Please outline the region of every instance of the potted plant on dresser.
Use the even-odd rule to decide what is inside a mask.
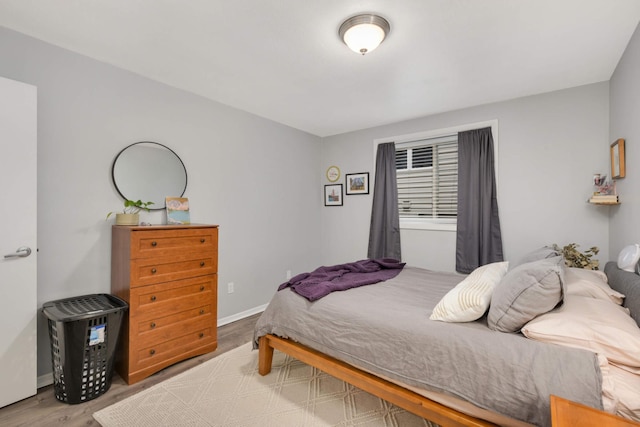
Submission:
[[[116,213],[116,225],[139,225],[139,213],[141,210],[150,211],[149,206],[155,203],[151,202],[143,202],[140,200],[135,201],[129,200],[124,200],[124,208],[122,213]],[[106,219],[107,219],[115,212],[108,212]]]

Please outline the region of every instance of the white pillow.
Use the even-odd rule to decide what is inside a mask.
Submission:
[[[617,266],[621,269],[630,272],[634,273],[636,271],[636,267],[640,258],[640,245],[635,244],[624,247],[619,254],[617,261]]]
[[[494,288],[501,280],[508,270],[508,261],[489,264],[479,267],[469,274],[466,278],[447,293],[439,302],[434,309],[430,317],[431,320],[435,320],[449,322],[467,322],[476,320],[483,316],[489,306]]]
[[[618,305],[622,305],[625,296],[621,293],[614,290],[609,286],[607,277],[602,271],[589,270],[578,268],[565,268],[565,281],[566,291],[565,298],[575,295],[607,300],[611,301]]]
[[[589,350],[605,356],[608,360],[624,369],[630,367],[629,371],[634,373],[640,365],[640,329],[628,313],[627,309],[615,304],[610,301],[581,296],[566,299],[561,307],[539,316],[529,322],[522,328],[522,332],[526,337],[541,341]]]

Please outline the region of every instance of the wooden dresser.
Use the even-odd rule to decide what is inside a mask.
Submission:
[[[155,226],[114,226],[112,230],[112,255],[111,292],[129,303],[129,308],[122,330],[122,339],[116,361],[116,370],[128,384],[133,384],[170,365],[188,358],[213,351],[217,348],[217,275],[218,227],[213,225]]]

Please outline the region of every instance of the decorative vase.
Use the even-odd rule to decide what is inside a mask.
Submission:
[[[116,220],[115,224],[118,225],[132,225],[137,226],[139,223],[139,215],[138,213],[132,214],[118,213],[117,215],[116,213]]]

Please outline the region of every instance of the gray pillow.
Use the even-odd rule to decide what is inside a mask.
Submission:
[[[549,246],[545,246],[528,253],[525,255],[515,263],[511,263],[511,269],[523,264],[536,261],[559,256],[563,254]]]
[[[488,325],[490,329],[505,332],[517,332],[530,320],[553,309],[562,301],[564,293],[563,289],[564,283],[563,275],[564,269],[564,261],[562,256],[552,257],[520,265],[507,273],[494,289],[488,314]]]
[[[625,295],[623,306],[629,309],[631,317],[632,317],[640,327],[640,277],[636,274],[618,268],[616,261],[611,261],[606,263],[604,271],[608,277],[609,285],[615,290]]]

